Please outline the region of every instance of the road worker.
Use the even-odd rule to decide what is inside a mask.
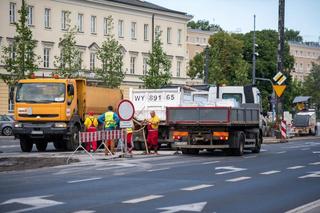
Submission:
[[[98,121],[96,117],[94,117],[94,112],[91,111],[87,114],[89,115],[85,120],[84,124],[87,132],[96,132],[98,124]],[[86,149],[89,153],[90,151],[91,147],[94,153],[95,152],[97,148],[97,141],[94,140],[94,141],[86,143]]]
[[[148,124],[147,129],[148,127],[148,132],[147,141],[150,154],[152,149],[154,150],[155,154],[158,154],[158,129],[160,121],[159,117],[155,114],[155,111],[151,111],[150,114],[151,118],[148,120]]]
[[[106,129],[104,130],[115,130],[119,124],[120,120],[117,114],[113,111],[113,107],[112,106],[108,106],[107,110],[108,111],[102,114],[98,117],[98,121],[105,124],[104,128]],[[115,150],[115,144],[114,140],[106,140],[105,142],[106,147],[108,147],[111,152],[112,156],[114,154]],[[109,154],[109,152],[107,148],[105,150],[105,155]]]
[[[133,147],[133,143],[132,139],[133,135],[133,126],[132,128],[128,128],[126,129],[127,133],[127,149],[129,154],[132,154]]]

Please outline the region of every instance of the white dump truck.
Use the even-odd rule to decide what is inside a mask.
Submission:
[[[310,111],[303,111],[299,112],[294,116],[293,123],[293,133],[298,136],[301,135],[317,135],[317,131],[318,131],[317,127],[316,116],[316,112],[312,110],[308,110]]]

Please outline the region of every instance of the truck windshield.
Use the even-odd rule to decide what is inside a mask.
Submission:
[[[21,83],[17,85],[16,102],[20,102],[39,103],[62,102],[64,102],[65,98],[65,84],[61,83]]]
[[[234,99],[239,103],[241,104],[242,102],[242,94],[238,93],[223,93],[222,96],[223,99]]]

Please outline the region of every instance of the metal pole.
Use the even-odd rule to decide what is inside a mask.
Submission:
[[[254,15],[254,24],[253,39],[253,48],[252,63],[252,85],[255,85],[256,83],[256,54],[255,49],[256,45],[256,41],[255,26],[256,15]]]
[[[155,16],[156,15],[152,14],[152,47],[154,43],[154,20]]]

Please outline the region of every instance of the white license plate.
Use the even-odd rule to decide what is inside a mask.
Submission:
[[[175,142],[175,145],[187,145],[187,142]]]
[[[32,131],[31,134],[36,135],[43,135],[43,131]]]

